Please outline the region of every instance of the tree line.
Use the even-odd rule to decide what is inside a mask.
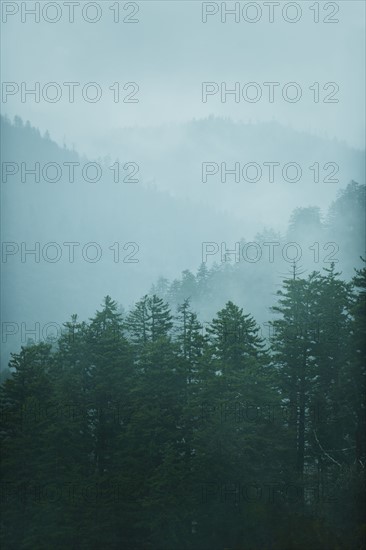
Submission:
[[[7,549],[47,549],[210,550],[292,550],[312,548],[322,550],[358,550],[364,547],[365,526],[364,481],[366,453],[365,390],[365,316],[366,268],[358,269],[351,281],[344,281],[333,265],[322,272],[313,272],[304,278],[296,273],[284,279],[274,304],[271,337],[264,340],[253,316],[229,300],[204,329],[187,295],[174,313],[159,294],[145,295],[127,314],[122,314],[117,303],[108,295],[92,319],[84,323],[74,314],[57,341],[30,343],[11,355],[11,375],[1,387],[2,496],[1,500],[2,548]]]

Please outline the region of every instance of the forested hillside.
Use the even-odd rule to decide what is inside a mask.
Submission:
[[[87,159],[68,147],[59,147],[47,133],[43,137],[36,128],[16,117],[13,123],[1,117],[2,144],[2,234],[3,246],[2,279],[7,291],[2,298],[2,318],[14,328],[3,333],[1,358],[2,370],[6,371],[9,355],[33,337],[38,322],[41,328],[50,323],[58,327],[72,313],[72,304],[83,319],[92,316],[95,296],[111,295],[127,309],[142,295],[152,290],[169,302],[173,310],[188,297],[202,322],[206,324],[229,299],[254,314],[264,337],[268,334],[267,324],[270,319],[268,307],[282,279],[292,268],[292,258],[298,256],[299,267],[307,274],[329,266],[333,260],[346,281],[350,279],[365,253],[364,237],[365,217],[365,187],[362,178],[363,155],[337,142],[322,140],[275,125],[278,139],[297,144],[291,158],[300,158],[301,146],[306,147],[309,157],[320,149],[325,160],[335,156],[342,161],[342,184],[321,183],[296,187],[276,181],[270,192],[280,198],[284,192],[291,204],[296,196],[303,207],[281,213],[283,208],[269,193],[269,187],[259,182],[255,192],[245,184],[238,196],[238,185],[197,182],[195,178],[202,171],[196,160],[186,169],[187,181],[182,185],[180,171],[160,170],[140,153],[133,157],[135,132],[127,133],[132,143],[120,142],[119,175],[112,168],[116,159]],[[195,151],[202,141],[201,159],[219,159],[217,139],[225,137],[228,133],[249,146],[248,135],[253,133],[252,146],[258,148],[261,141],[271,147],[277,140],[267,141],[267,125],[242,125],[210,118],[184,126],[176,147],[189,142]],[[263,205],[268,204],[284,231],[261,221],[255,213],[260,211],[254,201],[263,193]],[[222,211],[222,194],[232,193],[242,212],[240,216],[230,216]],[[125,162],[140,159],[139,172],[131,177],[132,168],[123,169]],[[96,170],[85,171],[85,166],[94,162],[101,168],[101,178],[93,182]],[[155,138],[167,139],[160,129],[147,133],[148,144]],[[163,189],[167,177],[172,179],[171,193]],[[275,158],[276,149],[269,149],[269,158]],[[209,143],[215,144],[210,157],[209,152]],[[96,247],[101,256],[94,261]],[[165,167],[165,157],[160,154],[160,160]],[[239,158],[239,148],[232,158]],[[333,204],[328,198],[334,194]],[[327,208],[319,208],[318,201]]]
[[[1,2],[0,181],[1,278],[0,419],[0,550],[366,550],[366,282],[365,1],[209,1],[185,0],[19,1]]]
[[[3,472],[2,525],[8,534],[1,545],[5,549],[48,548],[158,550],[256,550],[360,550],[365,530],[364,515],[365,433],[365,316],[366,268],[357,271],[351,282],[343,281],[332,264],[328,269],[301,277],[294,266],[293,276],[285,277],[272,305],[271,339],[265,342],[252,315],[230,301],[203,327],[188,300],[183,300],[175,314],[158,295],[146,295],[126,314],[121,316],[116,302],[108,295],[94,316],[86,323],[73,314],[58,341],[28,345],[11,357],[12,376],[2,385],[2,464]]]

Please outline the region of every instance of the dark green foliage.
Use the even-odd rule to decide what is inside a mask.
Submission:
[[[190,307],[190,297],[201,293],[210,276],[203,265],[195,278],[187,271],[180,289],[182,299],[175,316],[159,293],[143,297],[124,319],[109,295],[89,323],[80,322],[75,314],[66,324],[56,347],[47,344],[29,345],[11,357],[11,375],[2,385],[2,549],[41,549],[216,550],[229,549],[292,550],[361,550],[364,532],[365,404],[365,269],[358,270],[351,284],[341,280],[333,265],[322,274],[316,271],[305,278],[285,278],[275,306],[271,342],[265,342],[253,317],[229,300],[205,328]],[[161,280],[160,291],[168,286]]]

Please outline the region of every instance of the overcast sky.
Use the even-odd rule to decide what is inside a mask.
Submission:
[[[75,23],[68,23],[68,8],[59,1],[61,20],[54,24],[46,22],[34,23],[31,16],[22,24],[20,11],[2,24],[2,80],[6,82],[25,82],[31,88],[37,80],[42,85],[55,80],[62,86],[62,97],[58,103],[36,102],[31,97],[23,104],[19,93],[2,100],[2,112],[12,116],[18,114],[43,130],[49,129],[52,137],[61,143],[65,137],[68,144],[74,143],[79,151],[94,155],[94,137],[106,137],[113,128],[137,125],[153,125],[204,117],[210,114],[228,116],[235,120],[252,121],[275,120],[298,129],[341,139],[358,148],[364,148],[364,76],[365,58],[364,37],[365,3],[361,1],[338,2],[340,11],[332,17],[333,3],[326,9],[320,4],[320,17],[339,18],[339,24],[314,24],[313,2],[300,2],[302,13],[300,21],[292,24],[283,21],[281,13],[284,3],[276,10],[274,23],[268,23],[269,12],[262,2],[253,3],[262,8],[262,17],[257,23],[235,22],[232,15],[223,25],[219,13],[208,17],[207,23],[202,23],[202,3],[194,1],[138,2],[139,12],[133,17],[140,21],[134,24],[113,23],[112,1],[100,3],[102,16],[99,22],[92,25],[81,18],[80,6],[75,8]],[[202,81],[228,84],[255,82],[261,86],[263,97],[258,103],[235,102],[233,96],[228,96],[226,104],[221,102],[219,92],[202,104],[201,93]],[[127,81],[139,84],[138,103],[113,103],[113,92],[107,88],[117,81],[123,86]],[[324,95],[323,84],[333,82],[339,84],[338,103],[313,103],[313,93],[309,88],[315,82],[320,82],[320,93]],[[98,103],[88,103],[81,98],[80,87],[89,82],[98,82],[104,95]],[[296,103],[284,102],[281,92],[283,84],[295,81],[302,87],[302,99]],[[68,81],[80,82],[81,86],[76,88],[74,105],[68,103],[68,90],[62,83]],[[273,104],[267,101],[268,89],[263,82],[280,82]],[[121,18],[132,12],[135,6],[120,2]],[[248,18],[254,18],[254,11],[248,11]],[[50,7],[49,19],[56,13]],[[293,17],[295,12],[290,9],[288,16]],[[130,88],[121,93],[126,94],[134,90]],[[30,9],[35,2],[26,2]],[[95,17],[90,7],[89,16]],[[235,2],[227,2],[229,8]]]

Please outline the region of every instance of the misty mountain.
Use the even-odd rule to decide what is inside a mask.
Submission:
[[[171,281],[170,302],[174,306],[189,296],[203,321],[207,319],[229,299],[238,303],[264,323],[268,320],[267,306],[281,279],[291,268],[291,258],[296,258],[296,247],[286,247],[289,242],[296,241],[301,250],[300,266],[306,270],[322,270],[335,258],[345,277],[351,278],[360,255],[364,253],[362,230],[363,219],[362,188],[354,187],[327,212],[326,194],[331,197],[328,184],[317,184],[317,195],[311,195],[315,184],[300,185],[295,189],[288,184],[272,183],[273,200],[267,195],[261,204],[271,205],[271,216],[267,217],[254,203],[261,198],[255,183],[251,194],[246,183],[236,196],[232,182],[213,186],[199,182],[199,159],[213,160],[221,149],[221,158],[233,161],[246,151],[267,150],[269,159],[280,158],[279,152],[293,145],[291,159],[309,158],[322,150],[323,159],[338,158],[347,168],[342,187],[360,174],[362,154],[344,145],[291,131],[278,125],[272,128],[271,140],[266,125],[245,126],[218,119],[195,121],[178,128],[169,149],[163,128],[151,129],[143,139],[138,130],[122,130],[109,141],[114,143],[110,157],[91,160],[81,156],[75,150],[59,145],[17,117],[13,123],[2,117],[2,228],[3,244],[2,275],[7,294],[3,296],[3,321],[17,324],[16,335],[5,336],[5,353],[32,338],[35,324],[59,323],[76,311],[85,319],[92,313],[93,296],[112,295],[127,308],[163,276]],[[179,278],[184,269],[195,274],[203,260],[214,273],[210,280],[211,290],[198,295],[192,286],[182,287]],[[122,152],[119,156],[119,174],[113,168],[117,151]],[[236,145],[228,154],[231,147],[220,148],[225,140]],[[166,161],[166,170],[158,169],[163,157]],[[142,143],[139,155],[135,156],[136,143]],[[303,208],[294,212],[291,219],[292,204]],[[337,183],[332,191],[335,196],[340,187]],[[18,296],[15,303],[10,300],[11,295]],[[137,160],[139,172],[131,163]],[[324,206],[323,212],[313,205]],[[181,165],[182,171],[171,168]],[[225,193],[229,202],[222,200]]]
[[[279,230],[284,230],[292,210],[300,205],[316,205],[323,209],[329,207],[329,201],[336,198],[337,191],[352,179],[364,184],[365,159],[362,151],[351,148],[344,142],[301,132],[275,122],[261,123],[243,123],[211,116],[205,119],[191,121],[184,124],[173,124],[156,127],[136,127],[116,129],[105,136],[96,136],[96,150],[108,152],[112,157],[122,156],[140,164],[146,180],[153,181],[159,189],[168,191],[175,196],[201,203],[228,213],[240,221],[245,232],[259,231],[263,225],[270,225]],[[202,163],[210,163],[206,180],[202,176]],[[236,163],[239,174],[236,179],[234,172]],[[226,179],[222,163],[226,163]]]

